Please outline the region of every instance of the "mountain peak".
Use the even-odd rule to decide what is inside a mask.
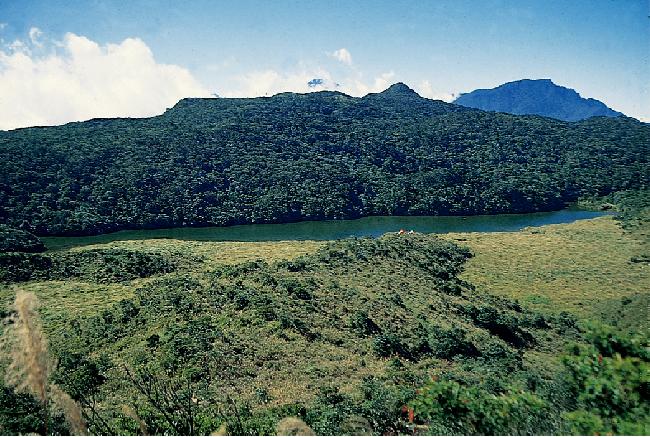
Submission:
[[[567,121],[576,121],[595,116],[617,117],[623,115],[619,112],[612,110],[599,100],[582,98],[575,90],[553,83],[551,79],[524,79],[506,83],[491,89],[479,89],[462,95],[454,101],[455,104],[490,111],[504,112],[519,115],[539,115]]]
[[[376,93],[371,93],[364,97],[365,98],[375,99],[406,100],[411,101],[415,99],[421,99],[418,93],[411,88],[407,85],[402,82],[397,83],[393,84],[383,91]]]
[[[403,82],[399,82],[392,85],[379,94],[386,95],[418,95],[416,92]]]

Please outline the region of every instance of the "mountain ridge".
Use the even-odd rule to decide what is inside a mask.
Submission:
[[[577,121],[596,116],[617,117],[625,115],[610,108],[597,99],[583,97],[573,89],[555,84],[551,79],[523,79],[515,81],[508,82],[491,89],[478,89],[468,93],[461,94],[453,103],[464,106],[483,110],[510,113],[517,115],[540,115],[566,121]]]

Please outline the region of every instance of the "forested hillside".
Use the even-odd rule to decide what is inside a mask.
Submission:
[[[489,113],[422,98],[402,83],[379,93],[356,99],[334,91],[301,95],[286,93],[269,98],[241,99],[185,99],[161,116],[145,119],[101,119],[61,126],[0,132],[0,222],[41,235],[104,233],[121,229],[219,225],[352,218],[369,215],[439,215],[523,212],[558,209],[582,196],[605,195],[613,191],[646,187],[649,173],[650,126],[629,118],[594,118],[573,124],[540,117]]]

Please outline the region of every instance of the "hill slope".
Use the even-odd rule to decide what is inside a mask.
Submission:
[[[612,394],[593,393],[589,380],[582,379],[586,387],[570,385],[560,357],[569,341],[585,341],[576,319],[562,310],[580,309],[597,318],[602,303],[606,319],[642,321],[647,273],[626,260],[636,244],[632,235],[622,235],[610,217],[589,221],[590,230],[584,233],[584,223],[532,229],[511,234],[457,234],[441,239],[431,235],[386,235],[377,239],[351,239],[332,242],[221,243],[168,240],[129,241],[47,254],[23,254],[25,278],[4,276],[9,285],[0,284],[0,311],[9,316],[17,288],[38,294],[51,357],[58,363],[52,379],[82,405],[91,434],[210,434],[225,424],[229,435],[273,435],[276,423],[285,416],[299,416],[321,435],[353,435],[357,425],[375,435],[413,433],[403,408],[419,398],[426,404],[415,404],[415,419],[435,435],[576,434],[623,434],[622,417],[643,430],[649,413],[641,375],[647,374],[648,353],[621,367],[621,379],[608,364],[625,345],[646,343],[628,343],[619,335],[599,336],[601,348],[613,346],[599,368],[598,352],[588,351],[579,372],[593,372]],[[10,435],[32,433],[35,420],[15,421],[30,411],[9,387],[0,387],[0,428]],[[606,410],[603,419],[616,424],[613,431],[598,420],[586,422],[564,414],[584,406]],[[508,258],[535,265],[528,270],[499,263],[505,248]],[[0,335],[11,339],[12,323],[2,323]],[[477,252],[473,262],[469,250],[451,242],[459,240]],[[52,270],[41,270],[44,257],[52,260]],[[489,289],[522,301],[490,296]],[[629,308],[638,304],[640,313],[628,318]],[[627,277],[623,285],[611,288],[621,274]],[[465,281],[474,277],[484,282],[477,287]],[[562,292],[573,297],[571,304],[562,301]],[[440,408],[435,418],[428,407]],[[588,432],[578,426],[597,426]],[[604,246],[613,257],[602,256]],[[38,413],[38,403],[30,410]]]
[[[43,308],[44,323],[58,368],[53,380],[84,406],[94,406],[90,420],[92,434],[128,434],[138,431],[132,415],[124,415],[124,405],[129,405],[146,424],[150,434],[210,434],[228,414],[230,398],[242,409],[240,422],[263,413],[266,417],[241,429],[228,429],[233,435],[273,433],[267,426],[287,414],[302,414],[320,435],[345,434],[344,421],[354,415],[363,417],[377,434],[405,431],[398,411],[435,370],[478,386],[486,381],[498,392],[503,375],[524,380],[531,372],[529,358],[560,350],[567,339],[576,337],[575,320],[567,315],[547,316],[528,311],[515,302],[487,295],[457,278],[471,252],[434,236],[393,234],[377,239],[350,239],[323,244],[315,253],[274,263],[260,260],[220,266],[198,258],[169,272],[165,258],[179,256],[162,252],[101,248],[51,255],[75,271],[68,279],[73,282],[74,305],[89,307],[81,313],[62,309],[59,299]],[[102,307],[89,303],[85,288],[122,289],[125,283],[130,293]],[[159,413],[146,388],[174,391],[179,396],[170,400],[169,412]],[[140,268],[142,257],[161,267],[136,276],[106,276],[107,271],[120,271],[129,266]],[[181,407],[187,395],[194,399],[195,429],[185,422],[188,413]],[[44,287],[47,294],[66,286],[64,282],[22,283],[28,289]],[[101,253],[106,263],[98,270],[85,267]],[[0,287],[2,301],[14,292]],[[40,255],[26,255],[28,260],[37,261]],[[540,368],[540,379],[549,376]],[[238,424],[228,416],[229,426]],[[77,265],[84,275],[77,276]]]
[[[429,215],[511,213],[558,209],[584,195],[597,195],[647,185],[650,126],[629,118],[596,118],[572,124],[538,117],[490,113],[422,98],[402,83],[359,99],[335,92],[304,94],[283,93],[270,98],[238,99],[185,99],[161,116],[143,119],[101,119],[55,127],[22,129],[0,133],[0,222],[41,235],[102,233],[122,229],[240,224],[350,218],[372,215]]]
[[[490,111],[504,112],[518,115],[528,114],[545,116],[567,121],[577,121],[596,116],[617,117],[624,114],[613,110],[600,101],[590,98],[584,98],[572,89],[556,85],[549,79],[543,79],[535,80],[525,79],[504,84],[492,89],[479,89],[462,95],[454,101],[455,104]]]

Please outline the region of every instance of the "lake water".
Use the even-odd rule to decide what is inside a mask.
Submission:
[[[402,229],[425,233],[478,232],[503,232],[520,230],[526,227],[532,227],[573,222],[577,220],[593,218],[609,214],[604,212],[565,209],[559,211],[539,213],[471,216],[378,216],[352,220],[322,221],[310,221],[282,224],[241,225],[226,227],[183,228],[125,231],[89,237],[46,237],[42,238],[48,248],[55,250],[79,246],[129,240],[158,239],[162,238],[201,241],[241,241],[326,240],[365,236],[376,237],[388,232],[396,232]]]

